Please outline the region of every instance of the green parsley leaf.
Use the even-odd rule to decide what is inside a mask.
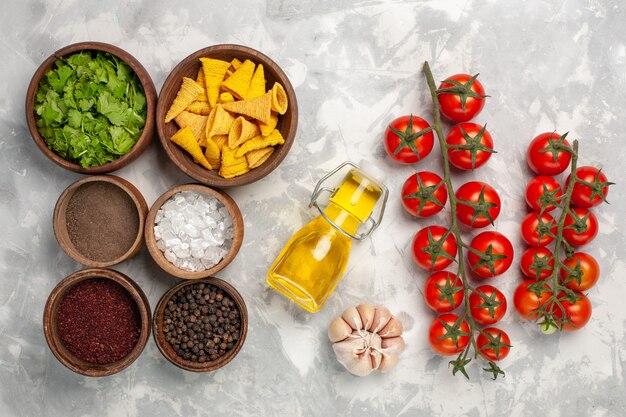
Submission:
[[[83,51],[55,61],[55,68],[48,72],[40,83],[34,110],[37,121],[37,127],[49,148],[68,161],[78,163],[84,167],[103,165],[114,160],[130,151],[140,137],[146,122],[146,97],[138,77],[129,66],[118,58],[107,53],[92,51]]]

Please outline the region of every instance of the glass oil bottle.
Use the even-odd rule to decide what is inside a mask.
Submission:
[[[309,312],[316,312],[321,309],[339,282],[346,269],[353,239],[362,240],[371,234],[380,223],[383,215],[388,195],[387,188],[351,162],[345,162],[320,180],[313,192],[309,206],[317,208],[320,214],[296,233],[287,243],[271,266],[267,274],[267,281],[270,286]],[[338,186],[330,189],[323,184],[345,168],[350,168]],[[317,201],[323,191],[331,194],[326,208],[322,210]],[[365,224],[366,232],[358,233],[360,226]],[[372,216],[376,208],[379,213],[375,221]]]

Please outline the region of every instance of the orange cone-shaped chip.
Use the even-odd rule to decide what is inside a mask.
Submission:
[[[216,135],[225,135],[229,133],[230,128],[235,119],[236,118],[226,111],[221,104],[217,104],[215,108],[210,112],[209,119],[206,126],[206,137],[211,138]]]
[[[257,150],[251,151],[245,154],[245,157],[248,163],[249,168],[252,169],[257,167],[261,165],[271,156],[275,149],[274,147],[267,147]]]
[[[267,124],[270,120],[271,114],[271,101],[272,103],[271,91],[261,96],[251,99],[232,102],[223,104],[223,108],[228,111],[244,115],[255,119]]]
[[[246,94],[245,99],[250,99],[255,98],[261,96],[266,93],[265,89],[266,81],[265,82],[264,68],[262,64],[259,64],[256,68],[251,80],[250,85]]]
[[[208,118],[207,116],[198,115],[187,111],[183,111],[174,119],[178,125],[178,126],[182,128],[189,127],[197,141],[200,146],[204,146],[205,140],[205,131],[206,125]]]
[[[245,157],[235,157],[233,150],[226,146],[222,148],[222,157],[221,166],[218,174],[224,178],[232,178],[244,174],[250,170],[248,166],[247,161]]]
[[[206,144],[207,144],[205,152],[205,156],[208,161],[211,165],[213,169],[219,169],[221,164],[221,152],[217,144],[211,139],[207,139]]]
[[[189,112],[200,115],[207,116],[209,115],[211,111],[211,107],[209,105],[208,101],[195,101],[189,105],[186,110]]]
[[[206,91],[211,107],[215,107],[219,95],[220,87],[227,70],[231,64],[225,61],[209,58],[200,58],[202,65],[204,75]]]
[[[167,113],[165,117],[165,123],[168,123],[189,106],[202,92],[202,88],[192,79],[184,77],[180,88]]]
[[[288,105],[288,100],[287,95],[283,87],[279,82],[275,82],[272,88],[271,93],[272,99],[271,106],[271,110],[276,112],[282,115],[284,115],[287,109]]]
[[[207,169],[211,170],[212,168],[203,153],[197,141],[189,127],[185,127],[176,132],[170,139],[171,141],[175,143],[181,147],[191,155],[195,161],[199,163]]]
[[[266,136],[260,135],[247,141],[235,150],[235,157],[240,157],[244,156],[248,152],[264,148],[270,146],[279,145],[284,143],[284,139],[278,130],[275,129],[270,135]]]
[[[276,128],[278,121],[278,115],[272,111],[269,124],[265,124],[261,122],[257,123],[263,136],[267,136],[271,134],[274,129]]]
[[[232,93],[234,97],[244,98],[249,88],[255,69],[255,65],[251,60],[246,60],[235,72],[222,83],[222,88]]]
[[[232,149],[234,149],[246,141],[260,134],[260,130],[257,125],[246,120],[243,116],[238,116],[235,120],[231,126],[228,136],[228,146]]]

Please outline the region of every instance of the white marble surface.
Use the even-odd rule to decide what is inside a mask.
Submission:
[[[623,173],[626,94],[626,8],[620,0],[530,1],[431,1],[325,0],[311,3],[297,0],[237,1],[168,1],[22,0],[3,3],[0,25],[1,84],[0,107],[0,280],[0,411],[1,416],[171,416],[178,415],[331,416],[335,415],[446,416],[626,416],[626,279],[626,242],[621,217],[626,210]],[[159,89],[171,68],[189,53],[209,45],[232,42],[256,47],[277,61],[289,75],[299,97],[300,121],[296,143],[280,167],[260,182],[230,191],[245,215],[246,236],[238,258],[218,275],[235,285],[245,297],[250,313],[249,337],[239,356],[229,366],[211,374],[189,374],[167,363],[150,340],[143,354],[129,369],[111,378],[91,379],[70,373],[49,352],[42,333],[42,309],[48,293],[61,278],[81,268],[59,249],[51,228],[52,207],[62,190],[79,176],[53,165],[34,147],[25,125],[23,103],[28,82],[40,62],[59,47],[82,40],[108,41],[127,50],[144,64]],[[508,376],[495,382],[470,366],[471,381],[451,376],[446,360],[431,353],[425,334],[432,318],[419,293],[426,276],[411,263],[409,247],[413,234],[424,225],[446,222],[447,212],[432,220],[416,222],[403,213],[399,200],[400,185],[415,169],[441,172],[439,151],[414,167],[395,166],[386,159],[381,143],[382,132],[392,117],[411,112],[432,119],[426,85],[420,71],[423,60],[430,60],[437,80],[457,72],[480,72],[490,98],[478,122],[488,122],[499,153],[477,173],[455,176],[456,185],[472,177],[490,182],[500,193],[504,207],[495,227],[509,236],[521,254],[518,226],[524,213],[523,188],[530,175],[523,158],[527,142],[538,132],[559,130],[581,139],[581,163],[600,166],[617,185],[611,189],[610,204],[597,208],[601,232],[589,250],[601,263],[602,278],[589,294],[595,309],[591,323],[581,332],[545,337],[510,310],[502,324],[515,346],[502,365]],[[315,214],[305,206],[315,181],[345,159],[375,158],[387,167],[390,204],[382,226],[370,240],[354,245],[348,272],[322,312],[312,315],[303,312],[266,287],[264,272],[289,236]],[[327,324],[346,307],[363,301],[385,304],[405,320],[407,347],[398,370],[357,380],[336,363],[325,335]],[[150,204],[170,186],[190,181],[169,162],[157,141],[134,164],[116,173],[139,187]],[[135,259],[115,267],[133,277],[147,293],[152,306],[175,281],[157,268],[143,249]],[[496,282],[510,299],[520,278],[516,265]]]

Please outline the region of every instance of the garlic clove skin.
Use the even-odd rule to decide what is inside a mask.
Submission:
[[[394,368],[397,364],[399,360],[399,356],[394,354],[384,354],[383,353],[381,362],[378,368],[377,369],[381,372],[387,372]]]
[[[375,310],[374,320],[370,329],[372,332],[377,333],[386,326],[390,319],[393,317],[389,310],[385,307],[377,307]]]
[[[371,327],[374,321],[374,317],[376,308],[370,304],[361,304],[357,306],[357,310],[359,313],[363,326],[363,330],[370,330]]]
[[[344,340],[352,334],[352,328],[342,317],[338,317],[332,321],[328,329],[328,336],[331,342],[335,343]]]
[[[333,349],[337,359],[351,374],[358,376],[367,376],[373,371],[372,361],[364,339],[359,336],[353,336],[343,341],[333,344]]]
[[[343,312],[342,317],[351,328],[355,330],[359,330],[363,329],[363,325],[358,311],[356,307],[350,307]]]
[[[395,337],[382,339],[381,345],[383,354],[388,355],[399,355],[404,351],[405,347],[405,343],[403,338],[399,336]]]
[[[370,357],[373,370],[374,369],[378,369],[382,363],[383,355],[380,350],[372,349],[370,351]]]
[[[392,317],[384,327],[378,332],[382,338],[387,338],[396,337],[401,335],[403,331],[403,326],[401,322],[394,317]]]
[[[344,365],[349,372],[356,376],[362,377],[370,374],[375,368],[373,368],[372,363],[370,356],[365,354],[360,356],[359,358],[353,361],[346,365]]]

